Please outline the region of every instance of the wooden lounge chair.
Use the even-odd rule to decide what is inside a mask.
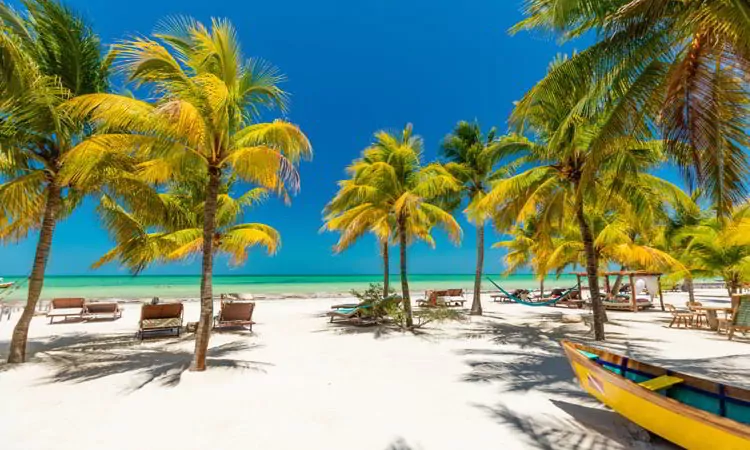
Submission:
[[[669,325],[670,328],[676,325],[678,329],[683,324],[685,328],[689,328],[693,324],[694,313],[690,312],[686,312],[677,310],[672,304],[664,304],[666,310],[670,312],[673,316],[672,320]]]
[[[249,331],[252,331],[253,322],[252,317],[255,305],[255,302],[231,301],[222,301],[220,312],[214,319],[214,328],[239,327],[243,328],[248,327]]]
[[[50,320],[49,324],[53,323],[54,318],[61,317],[66,321],[69,317],[73,317],[83,319],[86,310],[85,305],[85,299],[81,298],[54,298],[50,304],[50,309],[47,314],[47,316]]]
[[[442,298],[446,306],[458,306],[462,307],[466,301],[464,294],[464,289],[449,289],[445,291],[446,295]]]
[[[421,307],[452,306],[463,306],[466,301],[463,289],[448,289],[446,290],[430,290],[425,292],[425,298],[417,300],[417,305]]]
[[[182,329],[184,306],[182,303],[164,303],[162,304],[143,304],[141,311],[141,317],[139,323],[139,335],[142,341],[145,334],[163,331],[170,331],[175,332],[178,337]]]
[[[739,303],[733,311],[731,321],[728,325],[728,339],[732,341],[735,331],[741,331],[745,335],[750,329],[750,298],[744,297],[739,299]]]
[[[85,305],[84,317],[88,319],[93,319],[110,318],[113,320],[119,319],[122,315],[122,310],[118,302],[94,302],[90,303],[86,302]]]

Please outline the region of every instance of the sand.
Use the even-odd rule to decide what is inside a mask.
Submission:
[[[193,347],[192,335],[141,342],[134,338],[139,314],[137,304],[126,304],[122,320],[48,325],[44,317],[35,317],[30,330],[30,362],[19,367],[0,366],[0,446],[4,449],[127,449],[138,448],[205,449],[209,448],[406,450],[554,448],[564,449],[670,448],[590,398],[577,385],[557,342],[561,337],[587,338],[590,327],[578,319],[588,311],[494,303],[485,298],[485,316],[460,323],[436,324],[411,335],[377,327],[359,328],[329,324],[323,314],[342,299],[273,300],[257,301],[255,333],[227,332],[212,334],[208,372],[187,372]],[[669,314],[658,311],[636,314],[611,312],[607,346],[631,356],[750,388],[750,337],[731,342],[709,331],[668,329]],[[5,358],[14,320],[0,322],[0,356]],[[705,303],[727,304],[720,290],[701,294]],[[186,304],[185,320],[198,320],[198,303]],[[684,294],[667,294],[667,302],[684,304]]]

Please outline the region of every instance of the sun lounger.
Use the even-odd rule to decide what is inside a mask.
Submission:
[[[741,331],[745,335],[750,329],[750,297],[746,296],[742,296],[739,300],[738,305],[734,308],[731,321],[728,325],[728,335],[729,341],[733,339],[735,331]]]
[[[71,317],[83,319],[86,310],[85,307],[85,299],[81,298],[56,298],[51,301],[49,312],[46,314],[52,324],[55,318],[61,317],[66,320]]]
[[[374,323],[375,319],[372,314],[372,304],[358,304],[351,307],[340,307],[328,312],[327,314],[330,318],[330,323],[334,323],[336,321],[344,321],[353,323],[359,325],[367,323]],[[339,306],[351,306],[349,305],[336,305]]]
[[[164,331],[172,331],[179,337],[182,328],[184,307],[182,303],[164,303],[162,304],[143,304],[141,311],[141,316],[139,324],[139,335],[142,340],[146,333],[154,333]]]
[[[446,295],[442,297],[447,306],[463,306],[466,301],[464,294],[464,289],[449,289],[445,291]]]
[[[220,312],[214,319],[214,328],[237,327],[248,327],[249,331],[252,331],[253,322],[252,317],[255,305],[255,302],[229,301],[222,301]]]
[[[87,302],[84,306],[85,308],[84,317],[88,319],[93,319],[110,318],[113,320],[119,319],[122,315],[122,310],[118,302]]]
[[[417,300],[417,305],[422,307],[439,306],[463,306],[466,301],[463,289],[449,289],[447,290],[433,290],[425,292],[425,298]]]

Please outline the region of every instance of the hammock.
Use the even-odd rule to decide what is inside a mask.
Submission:
[[[548,306],[553,305],[562,300],[568,297],[573,291],[577,290],[577,288],[572,288],[560,295],[559,297],[553,298],[543,302],[532,302],[510,294],[488,277],[487,279],[497,288],[511,300],[517,303],[527,306]]]

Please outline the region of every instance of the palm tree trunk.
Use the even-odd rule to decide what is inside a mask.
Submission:
[[[620,273],[617,277],[614,284],[611,289],[610,293],[613,297],[617,295],[619,293],[622,283],[623,275]],[[626,267],[624,265],[620,267],[620,272],[625,271]]]
[[[482,315],[483,312],[481,302],[481,280],[483,272],[484,250],[484,223],[477,224],[477,254],[475,275],[473,297],[470,315]]]
[[[384,240],[383,245],[382,252],[384,269],[383,288],[383,296],[388,298],[389,292],[389,245],[388,240]]]
[[[407,243],[405,225],[405,218],[399,218],[398,226],[400,247],[400,264],[401,280],[403,304],[406,318],[405,323],[406,327],[410,329],[413,327],[413,321],[408,282],[407,275],[407,256],[406,252],[407,248]]]
[[[193,371],[204,371],[206,367],[206,358],[213,318],[213,304],[212,281],[214,248],[215,220],[218,194],[221,178],[221,170],[216,167],[209,167],[209,177],[204,208],[203,245],[201,284],[201,304],[200,317],[196,334],[194,358],[191,369]]]
[[[694,284],[692,276],[690,276],[685,279],[685,284],[686,282],[689,297],[689,301],[692,303],[695,302],[695,299]]]
[[[576,206],[576,216],[578,223],[584,248],[586,263],[586,270],[593,309],[594,321],[594,339],[601,342],[605,339],[604,330],[604,323],[606,319],[602,300],[599,294],[598,279],[598,265],[597,256],[595,251],[593,235],[586,219],[582,201],[578,200]]]
[[[544,284],[545,278],[543,275],[540,279],[540,297],[544,298]]]
[[[61,196],[61,189],[53,178],[47,188],[47,199],[32,270],[29,281],[27,300],[24,310],[13,332],[9,350],[8,363],[23,363],[26,359],[26,349],[29,326],[34,314],[43,287],[45,271],[49,256],[58,213],[62,201]]]

